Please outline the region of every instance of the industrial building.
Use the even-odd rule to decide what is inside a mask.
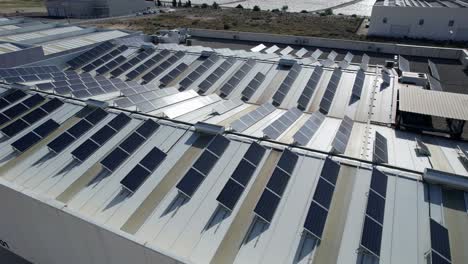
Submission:
[[[377,0],[373,6],[368,35],[396,38],[409,38],[435,40],[458,41],[468,41],[468,1],[464,0],[431,1],[409,0]]]
[[[455,49],[435,57],[381,53],[308,46],[242,42],[194,38],[191,46],[167,43],[152,45],[139,36],[130,36],[100,43],[74,53],[0,70],[0,193],[1,205],[0,230],[1,246],[34,263],[399,263],[467,263],[468,219],[468,145],[465,124],[468,75],[462,62],[467,52]],[[426,120],[448,119],[447,128],[436,122],[415,122],[414,114]]]
[[[81,0],[77,1],[63,0],[45,0],[45,4],[47,9],[48,15],[52,17],[88,18],[97,18],[117,16],[132,14],[151,8],[155,8],[155,2],[148,0],[138,0],[134,1],[120,0]]]

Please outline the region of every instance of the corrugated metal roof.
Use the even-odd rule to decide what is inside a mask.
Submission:
[[[468,120],[468,95],[444,92],[438,91],[426,90],[418,88],[404,88],[399,90],[399,111],[409,112],[433,116],[463,120]]]

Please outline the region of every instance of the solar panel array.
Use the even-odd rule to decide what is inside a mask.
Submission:
[[[319,58],[323,53],[320,49],[316,49],[311,55],[311,59],[312,57],[315,61],[314,62],[318,60]]]
[[[219,203],[229,210],[233,210],[251,179],[255,172],[266,151],[264,147],[255,142],[252,143],[240,162],[239,163],[229,179],[219,194],[216,199]]]
[[[291,108],[293,109],[290,109],[286,112],[279,118],[275,120],[275,121],[265,128],[263,130],[264,135],[271,139],[276,139],[286,131],[293,123],[297,121],[302,114],[302,113],[303,112],[296,108]]]
[[[370,58],[367,54],[363,54],[362,57],[362,58],[361,62],[360,67],[363,71],[367,71],[369,66]]]
[[[161,52],[157,53],[149,59],[144,62],[134,69],[126,74],[126,78],[129,80],[133,80],[144,73],[149,69],[161,62],[164,58],[171,54],[170,51],[166,50],[162,50]],[[139,61],[142,61],[147,58],[143,58],[143,59]]]
[[[298,143],[299,145],[306,146],[308,143],[312,138],[321,125],[325,119],[325,115],[317,111],[318,112],[314,112],[301,128],[295,133],[293,137],[294,141]]]
[[[389,85],[390,85],[391,81],[391,76],[389,70],[385,69],[383,69],[382,72],[382,79],[384,84]]]
[[[254,210],[255,214],[268,223],[272,221],[275,212],[279,204],[283,194],[292,175],[296,165],[298,159],[298,155],[287,149],[285,149],[282,154],[256,206]]]
[[[217,105],[213,108],[213,113],[220,115],[221,115],[243,104],[241,100],[237,99],[230,99],[232,100],[227,100]]]
[[[437,68],[436,64],[430,60],[428,60],[428,64],[430,71],[431,74],[435,79],[440,81],[440,75]]]
[[[198,80],[201,75],[203,74],[219,60],[220,58],[217,54],[212,54],[200,65],[186,77],[179,83],[180,87],[179,90],[185,90],[197,80]]]
[[[332,151],[336,153],[344,154],[350,137],[353,125],[354,122],[348,116],[344,116],[337,133],[332,143]]]
[[[323,73],[323,68],[318,66],[314,68],[314,71],[308,81],[302,93],[297,102],[298,102],[298,108],[302,110],[306,109],[315,91]]]
[[[242,66],[220,89],[220,93],[221,97],[227,97],[237,86],[245,77],[248,73],[255,65],[256,64],[255,60],[251,59],[248,59]]]
[[[38,94],[36,94],[32,96],[27,98],[20,102],[6,109],[1,113],[0,114],[0,126],[2,126],[7,123],[26,112],[38,105],[45,100],[45,98]]]
[[[327,67],[328,67],[332,66],[335,62],[335,60],[338,55],[335,51],[331,51],[328,55],[326,60],[321,61],[322,66]]]
[[[142,80],[146,83],[150,82],[169,68],[179,60],[184,57],[185,53],[186,52],[180,51],[178,51],[164,61],[159,64],[159,65],[148,72],[143,76],[142,75]]]
[[[287,55],[291,53],[294,49],[292,47],[288,46],[281,51],[280,52],[281,55]]]
[[[238,132],[242,132],[272,112],[277,109],[272,105],[269,103],[265,103],[253,111],[250,112],[240,118],[232,123],[231,126],[234,130]]]
[[[118,115],[105,126],[96,132],[89,138],[71,152],[72,156],[78,161],[83,162],[87,159],[97,150],[101,147],[125,127],[130,121],[127,116]],[[160,126],[151,120],[147,120],[141,124],[138,129],[129,136],[113,151],[107,155],[105,159],[101,161],[101,165],[106,159],[105,163],[109,168],[113,166],[119,166],[121,163],[116,162],[123,162],[124,159],[121,160],[113,159],[112,158],[122,153],[120,146],[122,145],[130,147],[124,149],[128,152],[131,147],[134,150],[150,136]],[[135,142],[134,138],[139,136],[145,139],[141,142]],[[115,161],[115,165],[111,163]],[[137,136],[133,135],[137,133]]]
[[[16,102],[25,97],[26,97],[27,94],[24,92],[20,90],[10,89],[9,91],[8,89],[8,94],[3,94],[5,95],[1,98],[0,99],[0,109],[2,109]]]
[[[27,128],[31,126],[43,118],[47,116],[64,104],[58,99],[55,98],[45,103],[26,114],[20,118],[9,124],[1,129],[1,132],[6,136],[10,138],[16,135]],[[41,98],[36,98],[34,102],[35,105],[40,100],[44,100]]]
[[[382,172],[374,168],[372,174],[370,188],[368,196],[366,211],[361,239],[361,247],[377,257],[380,257],[380,253],[384,218],[387,183],[387,176]]]
[[[451,264],[451,257],[450,244],[449,233],[447,229],[443,226],[431,218],[430,221],[431,248],[431,259],[433,264]]]
[[[348,52],[345,56],[343,60],[339,63],[339,68],[344,69],[348,68],[351,63],[354,56],[352,53]]]
[[[6,80],[4,81],[8,83],[22,82],[26,82],[27,79],[33,79],[30,81],[44,80],[42,79],[50,78],[52,73],[59,73],[62,71],[58,67],[54,66],[34,66],[32,67],[22,67],[14,68],[0,69],[0,79]],[[22,79],[23,76],[26,79]]]
[[[125,72],[129,70],[137,65],[142,61],[152,55],[155,51],[154,49],[150,49],[140,52],[140,53],[121,65],[117,68],[111,71],[110,74],[113,77],[117,77],[121,75]]]
[[[353,85],[352,92],[352,97],[360,99],[361,97],[361,95],[365,80],[365,72],[362,70],[358,70],[360,71],[357,71],[355,80]]]
[[[302,66],[296,63],[290,69],[288,74],[284,80],[281,84],[276,92],[272,97],[273,101],[273,105],[278,106],[281,104],[284,99],[291,88],[292,85],[301,71],[302,70]]]
[[[91,112],[84,118],[78,122],[70,128],[57,137],[47,145],[50,150],[57,154],[61,152],[87,132],[93,128],[96,125],[103,119],[107,116],[107,112],[99,108]]]
[[[163,87],[167,86],[173,81],[189,67],[188,65],[184,63],[181,63],[177,66],[167,74],[160,79],[160,86]]]
[[[132,94],[127,97],[120,98],[115,100],[114,103],[117,106],[121,108],[127,108],[137,106],[137,105],[142,103],[146,103],[159,98],[170,95],[178,93],[177,89],[173,88],[165,88],[167,89],[163,89],[152,91],[148,91],[140,94],[138,93]],[[133,88],[128,88],[131,89]]]
[[[262,73],[260,72],[259,71],[249,83],[246,88],[242,91],[242,98],[244,101],[248,101],[256,91],[263,82],[264,81],[266,76]]]
[[[341,79],[342,73],[341,69],[337,68],[333,71],[333,72],[332,76],[327,86],[326,90],[320,103],[320,111],[325,114],[328,114],[329,111],[333,101],[337,89]]]
[[[22,137],[11,144],[11,145],[15,150],[20,152],[24,152],[47,136],[59,127],[60,127],[60,124],[51,119],[50,119],[45,122]]]
[[[115,58],[116,59],[111,60],[105,64],[100,67],[96,69],[96,73],[101,75],[109,73],[111,71],[121,64],[127,60],[127,57],[122,55],[120,55]]]
[[[410,72],[411,71],[410,69],[410,65],[409,61],[405,58],[403,56],[399,55],[399,69],[402,71]]]
[[[106,53],[115,46],[115,45],[110,42],[104,42],[83,53],[67,62],[67,64],[72,67],[70,68],[77,69],[87,64]]]
[[[101,66],[105,63],[113,59],[119,55],[123,52],[127,50],[129,48],[126,46],[120,46],[101,57],[88,64],[81,69],[85,72],[89,72],[94,70]]]
[[[163,98],[159,98],[151,100],[146,100],[141,102],[136,105],[138,111],[145,113],[148,113],[153,111],[162,107],[164,107],[184,101],[197,97],[198,97],[198,95],[195,91],[191,90],[183,92],[166,96]],[[166,89],[161,89],[164,90]]]
[[[156,169],[163,162],[167,155],[166,153],[156,147],[154,147],[149,153],[145,155],[143,159],[120,181],[123,187],[133,193],[137,191],[138,189],[146,180]]]
[[[124,140],[111,152],[99,162],[105,168],[111,172],[113,172],[128,158],[145,142],[150,138],[159,127],[157,123],[150,119],[144,122],[133,132]]]
[[[233,65],[237,60],[235,58],[231,57],[227,59],[216,69],[203,81],[198,85],[199,89],[198,93],[204,93],[215,83],[222,77],[222,75],[226,73]]]
[[[295,53],[295,56],[299,58],[302,58],[306,53],[307,55],[308,50],[304,48],[301,48],[300,50]]]
[[[388,163],[388,154],[387,139],[381,134],[377,132],[375,132],[374,148],[373,155],[373,160],[374,162],[383,163]]]
[[[326,159],[316,186],[312,201],[309,207],[304,225],[304,229],[309,233],[318,239],[322,239],[323,232],[326,222],[331,203],[340,169],[340,165],[328,157]]]
[[[208,175],[217,162],[219,160],[230,143],[230,140],[221,135],[216,135],[214,138],[204,150],[192,166],[178,183],[176,187],[179,191],[190,198],[196,191],[203,181]]]

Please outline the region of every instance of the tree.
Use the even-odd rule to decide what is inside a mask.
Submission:
[[[326,16],[333,15],[333,10],[330,8],[329,8],[325,10],[324,13]]]
[[[288,10],[288,6],[287,5],[283,5],[281,9],[284,13],[285,12]]]
[[[208,8],[208,4],[204,3],[201,5],[201,8]]]
[[[181,0],[179,0],[178,3],[178,7],[182,7],[182,3]]]
[[[172,7],[177,7],[177,1],[176,0],[172,0]]]
[[[157,6],[160,7],[162,6],[162,4],[160,0],[157,0]]]
[[[187,3],[188,7],[192,7],[191,1],[189,0]]]
[[[215,2],[213,2],[212,7],[214,9],[218,9],[219,8],[219,4]]]
[[[245,8],[240,4],[239,3],[236,7],[236,8],[241,9]]]
[[[256,5],[253,7],[253,11],[261,11],[260,7]]]

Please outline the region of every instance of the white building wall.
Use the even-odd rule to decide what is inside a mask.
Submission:
[[[65,263],[70,264],[117,264],[140,263],[176,264],[183,263],[166,254],[156,251],[144,246],[119,230],[108,230],[92,222],[88,219],[83,219],[72,212],[62,204],[52,200],[44,199],[26,191],[22,192],[14,186],[9,185],[6,181],[0,179],[0,200],[5,201],[0,204],[0,246],[9,250],[35,264],[61,264]]]
[[[456,41],[468,40],[468,8],[440,8],[410,7],[386,6],[379,6],[377,5],[373,7],[368,35],[373,36],[396,37],[423,38],[437,40],[458,40]],[[424,20],[424,25],[419,25],[419,20]],[[453,26],[448,26],[452,19],[454,22]],[[386,18],[386,24],[384,21]]]

